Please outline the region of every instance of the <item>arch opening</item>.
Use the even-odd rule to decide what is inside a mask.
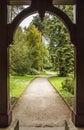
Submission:
[[[37,7],[36,9],[34,6],[34,8],[31,6],[25,9],[20,13],[19,13],[17,17],[16,15],[16,17],[9,26],[9,29],[11,34],[10,38],[11,37],[10,39],[13,39],[13,34],[14,36],[15,30],[16,30],[18,26],[23,20],[24,19],[29,16],[33,14],[38,12],[38,13],[42,13],[42,14],[39,14],[44,16],[43,13],[45,13],[46,12],[53,13],[51,14],[55,15],[60,18],[68,29],[72,43],[76,43],[74,42],[75,40],[74,32],[75,30],[75,26],[71,21],[67,15],[59,9],[51,5],[49,9],[49,7],[47,8],[46,6],[46,9],[44,9],[39,12],[39,11]]]

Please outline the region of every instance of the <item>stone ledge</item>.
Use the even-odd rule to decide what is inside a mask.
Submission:
[[[65,128],[66,126],[65,130],[84,130],[84,127],[75,127],[72,121],[71,120],[67,120],[66,122],[65,120]]]
[[[12,121],[11,125],[8,127],[4,128],[0,128],[0,130],[19,130],[19,121],[17,120],[13,121]]]
[[[65,128],[63,127],[42,127],[44,128],[40,127],[20,127],[20,130],[65,130]]]

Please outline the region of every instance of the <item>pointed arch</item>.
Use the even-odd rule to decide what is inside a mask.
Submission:
[[[67,28],[69,32],[71,41],[74,45],[75,41],[75,38],[76,40],[75,35],[75,24],[73,24],[69,17],[62,11],[59,9],[55,7],[51,4],[50,6],[46,6],[43,10],[45,10],[45,12],[48,12],[53,14],[60,18],[63,22]],[[25,9],[16,16],[14,20],[13,20],[11,24],[8,25],[9,33],[9,43],[10,45],[13,40],[13,36],[15,32],[15,31],[20,23],[27,17],[37,12],[39,12],[40,7],[39,9],[36,5],[36,7],[31,5],[31,6]]]

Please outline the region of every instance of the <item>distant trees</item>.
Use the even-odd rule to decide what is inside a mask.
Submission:
[[[74,48],[70,41],[69,34],[66,28],[62,22],[55,16],[50,15],[46,15],[46,17],[45,17],[43,22],[41,22],[38,16],[35,16],[33,20],[33,24],[41,31],[43,36],[48,40],[49,44],[48,48],[50,56],[51,61],[53,65],[53,69],[57,71],[58,71],[60,76],[66,76],[69,74],[67,73],[73,72],[74,68]],[[58,6],[58,8],[61,8],[64,12],[68,14],[72,21],[73,19],[73,7],[71,6],[64,6],[60,5],[62,6]]]
[[[8,11],[9,17],[8,15],[9,19],[9,23],[10,22],[15,18],[16,15],[17,17],[18,13],[20,13],[24,8],[24,6],[22,5],[13,5],[15,6],[10,5],[9,7],[8,5],[8,9],[9,13]]]
[[[24,31],[19,27],[14,37],[15,41],[14,45],[10,48],[10,59],[11,65],[10,63],[11,69],[11,73],[24,74],[33,73],[30,71],[34,70],[34,69],[39,71],[43,69],[44,68],[48,68],[52,67],[52,69],[59,72],[59,76],[66,76],[69,74],[67,73],[73,72],[74,68],[74,46],[71,44],[68,31],[67,30],[63,23],[55,16],[54,16],[47,14],[45,17],[43,22],[41,22],[40,18],[37,16],[35,16],[32,22],[29,27],[24,29]],[[60,8],[63,11],[68,14],[68,15],[73,21],[73,6],[63,6],[61,5],[56,7]],[[47,40],[49,44],[47,45],[44,44],[42,40],[42,37]],[[14,8],[17,9],[17,8],[18,7]],[[22,6],[21,9],[23,8]]]
[[[38,29],[32,24],[31,23],[28,29],[25,29],[26,35],[26,39],[28,48],[30,51],[30,55],[32,60],[32,64],[31,67],[37,69],[38,70],[42,70],[46,56],[47,58],[49,54],[47,48],[47,47],[42,41],[42,35],[40,31],[38,31]]]
[[[29,27],[24,29],[24,31],[19,27],[16,32],[14,39],[15,40],[14,45],[13,44],[10,48],[10,72],[13,74],[23,75],[24,74],[32,73],[32,69],[38,70],[39,71],[43,69],[44,67],[44,63],[46,59],[47,57],[48,59],[49,53],[46,46],[42,41],[42,37],[41,32],[39,32],[37,28],[32,24],[31,23]]]

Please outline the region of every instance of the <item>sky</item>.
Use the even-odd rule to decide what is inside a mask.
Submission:
[[[27,27],[29,26],[32,21],[34,16],[38,15],[38,13],[31,15],[23,20],[20,25],[22,28]],[[48,44],[48,42],[42,35],[42,39],[44,43]]]
[[[22,28],[27,27],[29,26],[33,19],[33,17],[37,15],[37,13],[32,15],[31,15],[23,20],[20,25]]]

